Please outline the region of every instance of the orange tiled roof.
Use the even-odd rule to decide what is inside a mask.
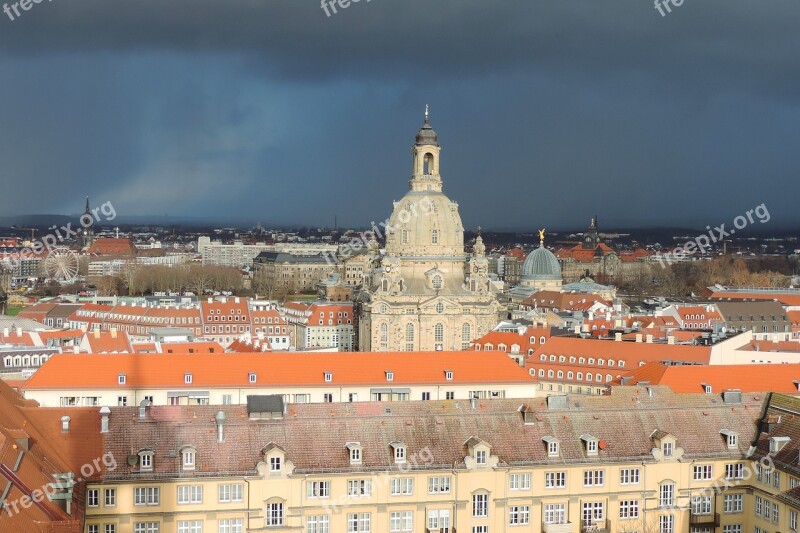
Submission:
[[[739,389],[743,392],[775,392],[791,394],[798,394],[798,379],[800,379],[800,364],[761,364],[739,365],[693,365],[669,366],[658,363],[649,363],[626,374],[631,380],[626,384],[631,385],[646,381],[654,385],[668,385],[675,393],[703,393],[705,385],[712,386],[712,393],[718,393],[726,389]]]
[[[607,361],[612,360],[616,362],[615,367],[619,368],[619,361],[624,361],[624,368],[628,369],[638,367],[640,363],[657,362],[665,361],[708,364],[711,351],[710,347],[702,346],[675,345],[591,339],[586,339],[575,337],[552,337],[547,343],[538,349],[526,360],[526,367],[531,366],[535,363],[540,362],[540,356],[545,355],[548,359],[552,355],[557,357],[564,356],[566,363],[570,363],[570,357],[575,357],[576,361],[583,357],[587,365],[600,368],[608,366]],[[589,365],[588,358],[595,359],[595,365]],[[604,359],[604,364],[599,366],[599,359]]]
[[[103,237],[97,239],[89,248],[87,253],[91,255],[136,255],[136,248],[130,240],[126,238],[107,238]]]
[[[150,354],[86,355],[61,354],[51,357],[28,381],[25,390],[118,388],[118,374],[126,374],[126,388],[163,388],[183,386],[185,373],[192,373],[192,387],[254,387],[294,385],[325,386],[387,383],[385,371],[394,372],[393,386],[418,383],[444,384],[487,383],[525,383],[534,381],[526,371],[504,353],[496,351],[455,351],[451,352],[421,352],[293,353],[289,354],[277,352],[228,355],[154,355]],[[445,369],[453,372],[453,380],[445,381]],[[249,383],[249,373],[257,373],[257,383]],[[332,372],[332,382],[325,382],[324,372]]]
[[[753,340],[748,344],[737,349],[743,351],[779,352],[796,352],[800,353],[800,342],[796,341],[782,341],[776,342],[765,340]]]
[[[92,354],[115,353],[129,353],[133,351],[127,333],[123,331],[96,331],[85,333],[85,339],[89,346],[89,350]]]
[[[519,345],[519,353],[523,354],[527,354],[529,350],[533,350],[542,345],[541,341],[541,337],[545,337],[545,343],[550,338],[551,332],[551,327],[533,326],[528,326],[522,335],[518,331],[510,332],[491,331],[486,334],[472,343],[472,348],[475,350],[487,349],[487,345],[491,345],[491,349],[498,349],[501,344],[505,345],[507,353],[511,351],[511,346],[516,344]]]

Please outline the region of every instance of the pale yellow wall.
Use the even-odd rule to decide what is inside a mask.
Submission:
[[[118,488],[118,504],[113,508],[88,509],[87,523],[118,523],[118,533],[132,532],[133,522],[146,515],[162,524],[161,532],[176,532],[176,521],[182,519],[205,519],[204,531],[216,532],[219,518],[241,517],[255,530],[264,526],[265,505],[269,501],[283,501],[285,522],[277,531],[304,530],[306,516],[331,514],[330,532],[346,532],[347,514],[353,512],[371,513],[373,533],[389,531],[389,515],[392,511],[411,510],[414,514],[414,531],[425,531],[428,509],[451,509],[451,525],[459,531],[470,531],[474,525],[489,525],[489,531],[541,531],[544,506],[549,503],[565,503],[572,533],[578,531],[582,502],[602,501],[612,531],[653,531],[660,514],[675,514],[675,533],[688,532],[688,509],[658,509],[659,484],[667,479],[675,483],[675,503],[679,508],[688,506],[692,494],[699,494],[703,488],[713,488],[715,480],[720,487],[726,463],[743,461],[726,460],[649,462],[610,463],[517,467],[492,466],[493,457],[489,448],[489,466],[477,467],[471,457],[467,459],[468,469],[381,473],[337,473],[307,476],[293,474],[293,464],[285,459],[283,472],[268,473],[269,457],[284,455],[278,447],[266,454],[258,466],[259,476],[249,480],[249,487],[241,477],[232,481],[244,484],[244,501],[240,504],[221,504],[217,502],[217,485],[225,480],[190,481],[204,486],[204,500],[202,506],[176,505],[177,482],[161,483],[161,506],[144,508],[132,505],[134,484],[109,485]],[[724,493],[744,493],[744,511],[739,513],[724,513],[722,492],[714,494],[714,511],[720,514],[721,524],[742,524],[744,531],[750,532],[756,524],[752,515],[754,496],[734,487]],[[526,526],[508,525],[508,508],[511,504],[530,506],[530,523]],[[346,497],[349,479],[371,479],[373,493],[367,497]],[[640,501],[640,518],[636,520],[619,520],[619,502],[625,498]],[[305,485],[309,480],[330,481],[331,493],[329,498],[307,498]],[[394,477],[412,477],[414,485],[412,495],[390,496],[390,480]],[[488,518],[472,517],[472,497],[477,491],[489,494]],[[429,476],[451,476],[451,494],[428,494]],[[568,485],[562,489],[544,488],[545,472],[566,471]],[[583,474],[585,469],[603,469],[605,480],[603,487],[584,487]],[[511,490],[508,485],[511,473],[531,473],[531,489]],[[639,485],[623,485],[619,483],[620,468],[638,468],[640,472]],[[694,481],[692,468],[696,464],[710,464],[713,469],[712,481]],[[781,503],[780,524],[762,524],[768,531],[788,529],[788,509]],[[773,495],[779,491],[752,480],[731,482],[756,486],[756,494]],[[784,473],[780,490],[787,490],[789,477]],[[409,457],[419,463],[428,459],[421,457]]]

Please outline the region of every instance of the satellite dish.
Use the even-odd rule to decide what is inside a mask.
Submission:
[[[128,456],[127,462],[130,466],[134,466],[137,464],[138,460],[138,455],[133,454]]]

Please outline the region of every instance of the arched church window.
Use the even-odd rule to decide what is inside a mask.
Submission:
[[[444,336],[444,325],[440,323],[439,323],[435,325],[434,332],[434,338],[435,342],[443,342]]]
[[[388,342],[388,325],[384,323],[380,325],[380,342]]]
[[[471,327],[469,323],[464,323],[462,326],[462,342],[467,343],[471,340]]]
[[[389,287],[389,282],[387,279],[383,279],[382,282],[382,290],[384,291],[388,291]]]
[[[436,312],[440,314],[444,312],[444,306],[440,301],[436,306]]]
[[[404,229],[403,228],[401,235],[401,243],[404,244],[408,244],[408,230]]]
[[[406,327],[406,341],[409,342],[413,342],[415,333],[414,330],[414,325],[409,323]]]
[[[434,244],[438,244],[438,240],[439,234],[438,230],[434,229],[431,234],[431,243]]]
[[[433,277],[432,285],[433,283],[433,288],[438,290],[442,288],[442,280],[441,276],[437,275]]]

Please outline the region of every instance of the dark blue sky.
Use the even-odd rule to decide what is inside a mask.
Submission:
[[[766,202],[774,229],[800,224],[800,4],[795,0],[687,0],[663,18],[648,0],[363,0],[328,18],[316,0],[55,0],[36,4],[14,22],[0,12],[0,214],[80,212],[86,193],[99,202],[111,201],[120,216],[152,214],[214,219],[247,218],[270,223],[331,224],[336,213],[341,225],[363,226],[389,216],[391,201],[404,195],[411,169],[410,148],[427,102],[440,139],[445,192],[460,203],[465,226],[490,228],[582,227],[595,212],[606,226],[717,225]]]

